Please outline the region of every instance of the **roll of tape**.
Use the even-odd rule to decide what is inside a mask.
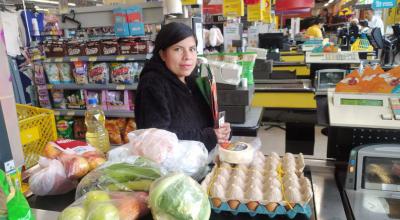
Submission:
[[[254,153],[254,149],[250,144],[242,142],[235,142],[237,143],[232,143],[226,148],[219,146],[219,154],[220,160],[228,163],[237,164],[246,164],[250,163],[253,159]]]

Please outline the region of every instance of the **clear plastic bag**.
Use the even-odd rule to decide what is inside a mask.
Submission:
[[[191,178],[183,174],[180,173],[176,174],[171,174],[157,180],[151,185],[149,199],[149,203],[154,220],[208,220],[210,216],[211,210],[207,194],[203,191],[198,183]]]
[[[149,129],[137,130],[130,133],[128,135],[130,142],[127,144],[115,149],[111,150],[108,155],[109,161],[117,161],[122,159],[129,155],[136,155],[148,158],[159,164],[170,172],[182,172],[193,177],[197,180],[199,180],[205,176],[205,171],[207,171],[208,157],[208,151],[203,143],[196,141],[188,141],[184,140],[180,141],[175,134],[164,130],[151,128],[153,129]]]
[[[166,174],[166,171],[157,164],[145,158],[136,156],[129,156],[117,161],[109,161],[105,163],[85,176],[78,184],[75,199],[79,198],[88,192],[95,190],[110,191],[148,191],[152,182],[158,178]]]
[[[48,159],[40,156],[39,163],[41,169],[32,175],[29,180],[29,185],[32,192],[34,194],[42,196],[47,195],[57,195],[66,193],[70,191],[76,187],[78,183],[76,181],[68,179],[63,164],[59,160],[53,159]]]
[[[134,220],[149,213],[149,208],[147,207],[148,199],[148,193],[144,192],[115,192],[95,191],[91,191],[78,199],[72,204],[61,212],[58,220],[72,220],[70,219],[89,220],[99,219],[106,220]]]

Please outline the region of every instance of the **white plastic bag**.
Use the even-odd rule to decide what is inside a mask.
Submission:
[[[124,160],[127,156],[134,155],[145,157],[150,159],[159,164],[167,170],[171,172],[182,172],[196,179],[201,179],[204,175],[205,170],[206,172],[208,161],[208,151],[203,143],[196,141],[185,141],[187,140],[180,141],[175,134],[164,130],[151,128],[153,129],[149,129],[137,130],[130,133],[128,135],[130,142],[127,144],[109,151],[108,156],[109,161],[119,161]]]
[[[40,156],[39,164],[42,169],[32,175],[29,180],[30,189],[34,194],[42,196],[45,195],[57,195],[66,193],[77,187],[77,181],[74,181],[67,178],[63,164],[59,160],[53,159],[48,159]]]

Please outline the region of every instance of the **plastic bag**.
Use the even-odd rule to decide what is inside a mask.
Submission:
[[[171,174],[157,180],[151,185],[149,198],[149,202],[154,220],[208,220],[210,216],[211,210],[207,194],[203,191],[198,183],[189,177],[183,174]]]
[[[84,177],[77,186],[76,195],[76,199],[93,190],[114,191],[148,191],[152,182],[158,178],[166,174],[165,170],[161,168],[155,163],[143,157],[132,156],[116,161],[108,161]]]
[[[18,187],[15,187],[15,183],[12,182],[10,178],[6,176],[4,172],[0,169],[0,194],[3,194],[3,196],[0,196],[0,200],[2,200],[4,205],[4,198],[1,197],[6,197],[6,201],[7,213],[4,213],[4,206],[2,209],[3,211],[3,216],[0,214],[0,219],[6,215],[5,219],[12,220],[33,220],[35,219],[33,215],[29,205],[26,199]]]
[[[171,132],[159,129],[152,128],[150,129],[145,129],[133,131],[128,134],[129,143],[118,148],[111,150],[108,155],[109,160],[116,161],[122,159],[128,155],[136,155],[148,158],[159,164],[170,172],[182,172],[193,177],[197,180],[199,180],[204,177],[207,170],[208,158],[208,152],[203,143],[195,141],[179,141],[176,135]]]
[[[34,194],[42,196],[47,195],[57,195],[66,193],[74,189],[77,185],[77,181],[74,181],[67,178],[63,164],[59,160],[53,159],[48,159],[40,156],[39,164],[42,169],[32,175],[29,180],[30,189]]]
[[[74,203],[62,211],[58,219],[59,220],[72,220],[70,219],[89,220],[99,219],[108,220],[134,220],[147,214],[149,210],[147,206],[148,198],[148,193],[144,192],[115,192],[95,191],[91,191],[75,201]]]

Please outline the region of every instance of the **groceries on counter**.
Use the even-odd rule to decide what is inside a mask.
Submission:
[[[88,173],[91,170],[95,169],[106,161],[105,156],[94,148],[81,141],[78,141],[67,139],[50,142],[45,146],[42,154],[45,156],[40,158],[39,163],[40,169],[36,171],[30,176],[29,183],[31,191],[37,195],[55,195],[67,193],[75,188],[78,184],[78,180]]]
[[[75,202],[61,212],[61,213],[57,220],[131,220],[135,220],[149,213],[149,208],[147,207],[148,193],[144,192],[115,192],[95,191],[91,191],[75,201]]]
[[[218,211],[234,211],[247,212],[251,214],[257,214],[274,215],[278,213],[283,215],[287,214],[291,211],[300,212],[309,216],[312,213],[308,204],[313,195],[310,179],[304,177],[303,170],[305,166],[302,153],[296,156],[290,153],[286,153],[281,159],[278,154],[273,152],[268,156],[264,156],[261,151],[257,151],[252,162],[247,165],[242,164],[236,165],[223,162],[218,163],[208,175],[201,184],[212,202],[212,208]]]
[[[95,170],[91,172],[82,179],[78,185],[76,192],[76,199],[89,192],[94,190],[115,191],[149,191],[150,186],[153,181],[166,174],[166,171],[154,162],[143,157],[131,156],[129,157],[125,157],[118,160],[108,161]]]
[[[183,174],[171,174],[156,180],[151,186],[149,197],[149,203],[154,220],[186,220],[190,219],[197,220],[208,220],[211,214],[210,203],[208,199],[207,194],[203,191],[198,183],[189,177]]]
[[[400,67],[396,67],[386,72],[378,65],[375,69],[369,66],[365,66],[360,74],[360,70],[355,70],[338,83],[337,83],[335,91],[337,92],[356,93],[400,93]]]
[[[85,113],[85,123],[87,128],[86,135],[86,141],[92,146],[105,153],[110,150],[110,144],[108,131],[105,127],[105,115],[103,111],[99,105],[97,105],[97,98],[88,98],[88,103],[87,110]]]
[[[176,134],[165,130],[152,128],[150,129],[142,129],[128,133],[129,143],[120,147],[113,149],[107,154],[110,161],[118,160],[131,155],[136,155],[148,158],[154,161],[171,172],[182,172],[198,180],[202,179],[207,171],[208,152],[203,143],[195,141],[184,141],[178,140]]]
[[[249,164],[252,160],[253,162],[254,154],[254,148],[250,144],[242,142],[231,142],[233,143],[229,143],[225,146],[219,146],[218,149],[219,160],[229,163],[236,164]]]
[[[108,131],[110,139],[110,143],[114,145],[121,145],[125,143],[125,144],[129,142],[128,135],[128,133],[133,131],[136,130],[136,123],[134,119],[130,118],[129,119],[123,118],[116,118],[114,119],[107,119],[105,125],[105,126]]]
[[[30,207],[28,202],[23,194],[20,189],[19,182],[20,181],[14,180],[7,175],[0,169],[0,219],[19,220],[23,219],[24,220],[34,220],[35,218]]]

